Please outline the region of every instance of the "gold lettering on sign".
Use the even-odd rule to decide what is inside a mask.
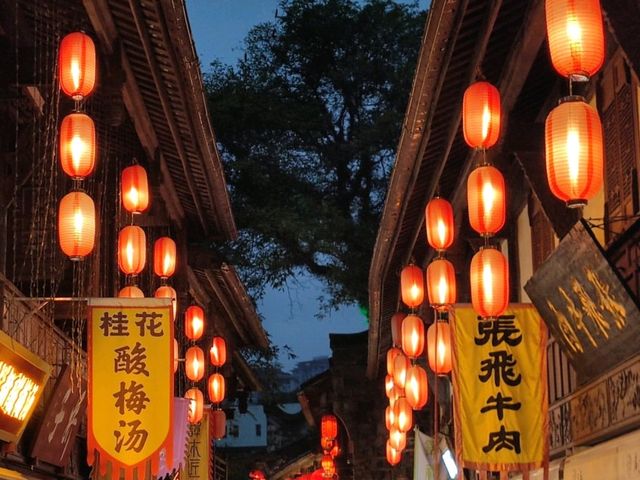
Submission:
[[[626,325],[626,310],[624,306],[613,298],[610,292],[610,286],[607,284],[601,281],[594,271],[590,269],[586,269],[586,274],[589,281],[593,286],[597,293],[601,307],[606,311],[612,314],[616,327],[620,330],[624,329]]]
[[[584,348],[570,322],[564,314],[560,311],[547,299],[547,304],[550,309],[555,315],[557,319],[560,331],[570,349],[575,353],[584,353]]]
[[[16,371],[14,367],[4,362],[0,361],[0,409],[3,413],[16,419],[22,421],[26,416],[34,402],[40,386],[23,374]]]
[[[601,335],[607,340],[609,337],[610,324],[606,320],[604,316],[590,297],[576,278],[572,278],[571,285],[573,292],[577,295],[583,309],[583,310],[591,320],[596,328],[600,331]]]
[[[583,318],[583,314],[581,310],[577,307],[573,301],[562,287],[558,287],[558,290],[565,300],[567,305],[567,309],[571,317],[575,324],[577,329],[582,331],[588,339],[595,349],[598,345],[585,324]]]

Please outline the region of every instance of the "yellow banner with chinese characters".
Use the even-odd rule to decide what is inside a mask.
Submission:
[[[453,376],[456,447],[459,464],[464,467],[484,471],[527,471],[544,466],[548,460],[548,415],[546,352],[547,330],[535,308],[527,304],[513,304],[500,318],[485,321],[480,319],[471,306],[457,305],[451,322],[453,331]]]
[[[135,471],[138,479],[143,478],[147,464],[151,464],[151,473],[155,475],[158,471],[160,450],[164,447],[167,453],[166,462],[171,463],[173,439],[171,433],[173,386],[173,328],[170,299],[152,299],[97,298],[89,300],[88,355],[89,359],[88,410],[88,464],[93,465],[97,452],[100,474],[104,476],[109,466],[112,478],[117,480],[123,472],[125,479],[132,480]]]
[[[187,452],[181,469],[180,480],[210,480],[212,477],[212,471],[213,459],[211,453],[211,433],[212,431],[210,410],[205,407],[202,420],[197,424],[190,424],[187,440]]]

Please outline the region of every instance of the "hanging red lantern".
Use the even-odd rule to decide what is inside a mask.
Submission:
[[[446,375],[452,370],[451,345],[451,331],[449,323],[442,321],[436,321],[427,329],[427,354],[429,366],[432,371],[438,375]]]
[[[389,443],[391,447],[398,451],[403,451],[406,447],[406,433],[402,432],[396,428],[395,428],[390,431],[389,438]]]
[[[550,54],[553,66],[560,75],[579,81],[589,79],[603,66],[605,50],[604,32],[602,14],[599,0],[545,0],[546,25]]]
[[[404,390],[406,378],[406,373],[408,369],[411,365],[410,361],[402,352],[394,358],[393,372],[394,382],[397,387]]]
[[[214,373],[209,377],[208,384],[208,392],[210,401],[215,404],[219,404],[224,400],[225,396],[225,378],[219,373]]]
[[[219,440],[225,437],[226,433],[226,415],[223,409],[214,409],[211,411],[212,431],[212,435],[214,439]]]
[[[507,260],[502,253],[493,248],[483,248],[472,257],[470,272],[471,296],[473,308],[483,318],[494,318],[503,314],[508,307],[509,295],[509,280]]]
[[[330,454],[326,454],[322,456],[321,464],[324,476],[330,478],[334,476],[336,472],[335,463],[333,459]]]
[[[501,122],[501,107],[500,94],[496,87],[489,83],[484,81],[480,81],[469,86],[464,93],[463,102],[463,132],[466,143],[472,148],[487,149],[493,146],[499,138]]]
[[[138,226],[126,226],[120,231],[118,239],[118,262],[120,270],[125,274],[130,275],[138,275],[144,269],[146,261],[146,236],[143,229]]]
[[[196,305],[192,305],[185,310],[185,334],[189,340],[196,341],[202,336],[204,329],[204,310],[200,307]]]
[[[586,205],[602,188],[604,172],[604,156],[602,126],[597,111],[577,96],[564,98],[549,114],[545,123],[545,143],[547,178],[552,193],[558,198],[566,202],[568,207],[578,207]]]
[[[187,377],[190,380],[196,382],[203,378],[205,371],[204,352],[199,346],[192,346],[187,351],[185,357],[185,369]]]
[[[58,236],[61,249],[71,260],[78,261],[91,253],[94,247],[95,235],[95,208],[93,200],[85,193],[78,191],[73,191],[64,196],[61,201],[59,206],[58,223]]]
[[[146,171],[141,165],[134,165],[126,168],[122,171],[121,184],[121,195],[123,206],[128,212],[136,214],[144,212],[148,208],[149,202],[149,189]]]
[[[476,168],[470,173],[467,183],[467,192],[469,219],[472,228],[483,236],[495,235],[504,226],[506,215],[506,198],[504,177],[496,167],[486,165]]]
[[[249,473],[249,478],[252,480],[266,480],[265,474],[260,470],[254,470]]]
[[[448,248],[452,245],[454,238],[454,224],[453,209],[450,203],[446,200],[439,197],[435,197],[427,204],[425,212],[425,219],[427,240],[430,246],[438,251],[442,251]]]
[[[453,264],[447,260],[439,257],[428,265],[426,273],[426,278],[428,297],[430,306],[438,310],[444,309],[456,303],[456,283],[455,270]]]
[[[212,365],[216,367],[222,367],[226,361],[227,355],[226,343],[223,337],[215,336],[212,341],[212,346],[210,350],[210,360]]]
[[[400,312],[396,312],[391,318],[391,322],[392,342],[395,347],[400,347],[402,343],[402,333],[401,335],[402,323],[407,314]]]
[[[170,277],[174,274],[176,266],[176,245],[175,241],[168,237],[161,237],[156,240],[154,244],[154,273],[158,276],[164,279]]]
[[[414,265],[408,265],[402,269],[401,276],[401,292],[402,300],[409,308],[416,308],[422,304],[424,295],[424,286],[422,270],[418,267]]]
[[[402,456],[402,452],[393,448],[390,443],[390,441],[386,441],[386,456],[387,462],[392,466],[394,466],[401,462]]]
[[[189,423],[196,424],[200,422],[203,416],[204,402],[204,398],[203,394],[199,389],[194,387],[188,390],[185,394],[185,398],[189,400],[188,419]]]
[[[412,428],[413,424],[413,410],[411,406],[405,397],[401,397],[395,402],[394,406],[394,410],[395,424],[396,428],[402,432],[408,432]]]
[[[387,396],[388,398],[394,386],[393,376],[388,374],[385,377],[385,392]]]
[[[62,169],[69,176],[74,179],[81,180],[92,173],[95,167],[96,149],[96,139],[95,126],[93,120],[87,115],[83,113],[72,113],[64,117],[60,127],[59,152]]]
[[[177,340],[177,339],[174,338],[173,343],[173,371],[174,375],[177,372],[179,364],[179,346]]]
[[[156,298],[166,298],[171,299],[173,315],[173,320],[175,321],[177,313],[177,294],[175,290],[171,286],[165,285],[160,287],[155,291],[154,296]]]
[[[405,317],[402,324],[402,349],[407,356],[411,358],[415,358],[422,354],[424,347],[424,325],[422,319],[416,315],[410,314]]]
[[[62,40],[60,46],[58,63],[59,65],[59,78],[60,86],[64,93],[75,100],[80,100],[89,95],[94,90],[96,79],[96,52],[93,40],[87,35],[81,32],[74,32],[65,36]]]
[[[389,375],[393,375],[394,367],[394,361],[396,356],[404,353],[399,348],[391,347],[387,352],[386,362],[387,364],[387,372]]]
[[[333,448],[335,441],[335,439],[326,438],[321,436],[320,441],[321,448],[322,448],[325,453],[329,451]]]
[[[121,289],[118,294],[118,298],[144,298],[144,293],[141,289],[136,286],[128,286]]]
[[[404,395],[404,390],[400,388],[394,384],[393,388],[387,393],[387,397],[391,406],[393,406],[393,405],[397,399]]]
[[[424,407],[428,400],[428,379],[426,371],[421,367],[417,365],[413,365],[408,369],[405,384],[405,393],[407,402],[414,410],[418,410]]]
[[[385,424],[386,428],[390,431],[396,426],[395,415],[393,406],[387,406],[385,412]]]
[[[321,421],[321,436],[324,438],[334,439],[337,437],[338,429],[337,418],[333,415],[327,414],[322,416]]]

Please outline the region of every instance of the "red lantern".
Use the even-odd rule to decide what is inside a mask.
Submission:
[[[421,409],[428,402],[428,379],[426,371],[418,365],[413,365],[408,370],[405,385],[405,389],[406,399],[409,405],[415,410]]]
[[[118,298],[144,298],[144,293],[141,289],[136,286],[128,286],[121,289],[118,294]]]
[[[227,355],[226,343],[223,337],[215,336],[212,342],[212,346],[210,350],[210,360],[212,365],[216,367],[222,367],[226,361]]]
[[[406,398],[402,397],[395,402],[393,407],[394,411],[395,423],[396,428],[402,432],[408,432],[412,428],[413,424],[413,410]]]
[[[485,318],[494,318],[503,314],[508,307],[509,295],[509,280],[507,260],[501,252],[492,248],[484,248],[475,254],[471,261],[470,276],[472,305],[477,314]]]
[[[176,244],[170,237],[160,237],[154,244],[154,273],[161,278],[168,278],[174,274],[176,266]]]
[[[138,226],[127,226],[120,231],[118,239],[118,262],[120,270],[125,274],[130,275],[136,275],[142,272],[145,266],[146,260],[146,236],[143,229]]]
[[[88,195],[79,191],[73,191],[64,196],[61,201],[59,206],[58,225],[58,234],[61,250],[74,261],[83,260],[83,258],[91,253],[94,247],[95,235],[95,208],[94,203]]]
[[[188,390],[185,394],[186,399],[190,400],[188,412],[188,419],[189,423],[194,424],[198,424],[201,420],[203,415],[204,401],[204,397],[202,393],[199,389],[194,387]]]
[[[441,321],[436,321],[427,329],[427,352],[429,366],[432,371],[439,375],[446,375],[452,370],[451,345],[451,331],[450,326],[447,322]]]
[[[173,320],[175,321],[176,316],[177,312],[177,294],[175,290],[171,286],[165,285],[158,288],[155,292],[154,297],[157,298],[167,298],[171,299],[173,314]]]
[[[187,351],[185,357],[185,369],[187,377],[192,381],[196,382],[202,379],[205,372],[204,353],[200,347],[196,346],[192,346]]]
[[[214,409],[211,411],[212,427],[212,435],[214,439],[219,440],[225,437],[226,433],[226,415],[223,409]]]
[[[500,94],[496,87],[487,82],[481,81],[473,84],[468,87],[464,94],[463,101],[463,132],[466,143],[472,148],[487,149],[494,145],[497,141],[500,133],[501,113],[501,109]]]
[[[385,424],[386,428],[390,431],[396,426],[395,415],[393,406],[387,406],[385,412]]]
[[[452,245],[454,238],[454,223],[453,210],[451,204],[446,200],[439,197],[434,197],[427,205],[425,212],[426,233],[428,242],[431,247],[439,251],[445,250]]]
[[[583,206],[598,193],[602,186],[603,180],[604,158],[602,128],[597,111],[578,97],[567,97],[549,113],[545,125],[545,142],[547,177],[550,188],[554,195],[567,203],[569,207]]]
[[[390,431],[389,438],[389,442],[390,446],[396,450],[401,451],[405,449],[406,445],[406,433],[402,432],[396,428],[395,428]]]
[[[422,319],[416,315],[411,314],[406,316],[402,324],[402,349],[407,356],[411,358],[416,358],[423,352],[424,346],[424,325]]]
[[[334,476],[336,472],[335,463],[333,459],[330,454],[325,454],[322,458],[321,463],[323,471],[324,476],[330,478]]]
[[[393,376],[387,374],[385,377],[385,392],[387,396],[388,397],[389,397],[391,393],[394,386]]]
[[[393,388],[387,393],[387,397],[391,406],[393,406],[393,405],[397,399],[404,395],[404,390],[398,387],[394,384]]]
[[[333,448],[335,441],[335,439],[326,438],[321,436],[320,440],[320,444],[322,448],[325,453],[329,451]]]
[[[266,478],[264,474],[261,470],[254,470],[249,473],[249,478],[252,480],[266,480]]]
[[[394,361],[396,356],[404,353],[398,348],[393,347],[388,350],[386,359],[387,361],[387,372],[389,375],[393,375],[394,369]]]
[[[422,304],[424,295],[424,287],[422,270],[418,267],[414,265],[409,265],[404,267],[401,273],[401,290],[402,300],[408,307],[413,308],[420,306]]]
[[[192,305],[185,310],[185,334],[189,340],[196,341],[202,336],[204,329],[204,311],[200,306]]]
[[[577,80],[587,80],[597,72],[603,65],[605,52],[603,23],[599,0],[545,0],[546,26],[551,59],[554,67],[560,75]]]
[[[179,346],[177,341],[174,337],[173,344],[173,360],[174,358],[173,367],[173,373],[175,374],[177,371],[179,364]]]
[[[403,354],[401,353],[394,358],[393,372],[394,382],[397,387],[404,390],[406,379],[406,373],[411,364],[408,358]]]
[[[76,32],[66,35],[61,41],[59,53],[59,77],[60,85],[64,93],[76,100],[80,100],[84,97],[88,96],[94,89],[96,78],[96,52],[93,40],[87,35],[81,32]]]
[[[391,466],[395,466],[401,461],[402,455],[401,450],[397,450],[392,447],[389,440],[386,444],[386,457],[388,462]]]
[[[439,310],[445,309],[449,306],[455,304],[456,300],[456,283],[455,270],[453,264],[447,260],[442,258],[438,258],[429,264],[427,268],[426,274],[428,297],[430,306]]]
[[[95,126],[93,120],[87,115],[83,113],[72,113],[64,117],[60,127],[59,151],[61,164],[63,171],[72,178],[80,180],[89,175],[93,172],[95,166],[96,148],[96,139]]]
[[[338,430],[337,419],[334,415],[328,414],[322,416],[321,423],[321,435],[323,438],[334,439],[337,437]]]
[[[215,404],[218,404],[224,400],[225,396],[225,379],[222,375],[218,373],[214,373],[209,377],[208,384],[208,392],[210,401]]]
[[[391,322],[392,342],[394,346],[401,346],[402,342],[402,333],[401,335],[402,323],[407,314],[400,312],[396,312],[391,318]]]
[[[146,210],[149,204],[149,192],[147,176],[145,169],[139,165],[133,165],[122,170],[121,187],[121,195],[123,206],[128,212],[136,214],[141,213]]]
[[[469,219],[472,228],[483,236],[495,235],[504,226],[506,214],[506,198],[504,178],[499,170],[492,166],[482,166],[473,170],[468,177],[467,186],[467,192]]]

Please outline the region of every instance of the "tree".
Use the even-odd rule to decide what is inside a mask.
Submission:
[[[210,109],[228,179],[233,207],[240,234],[231,254],[253,294],[260,294],[266,285],[282,287],[288,279],[303,270],[325,281],[331,296],[329,306],[355,302],[367,306],[367,282],[369,266],[388,181],[406,107],[425,16],[415,5],[400,5],[391,0],[282,0],[275,21],[254,26],[245,40],[245,56],[234,67],[215,63],[205,79]]]

